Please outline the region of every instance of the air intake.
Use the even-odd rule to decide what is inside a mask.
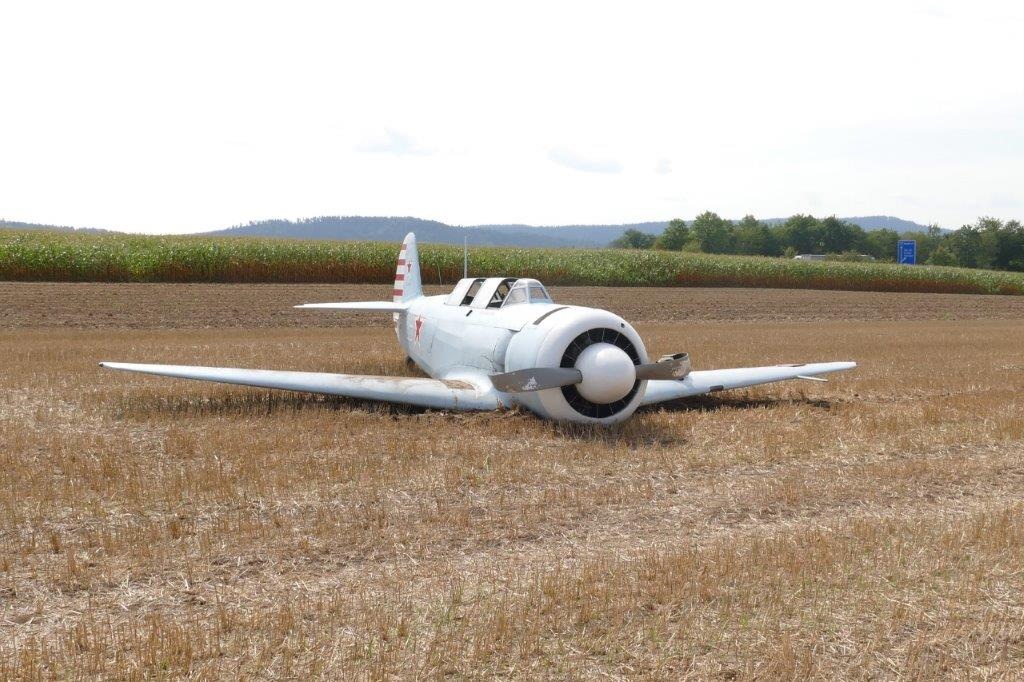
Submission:
[[[582,333],[569,344],[561,359],[560,368],[574,368],[581,353],[589,346],[599,343],[607,343],[616,346],[625,352],[636,366],[642,362],[636,348],[627,337],[614,329],[606,328],[595,328]],[[611,403],[595,403],[583,397],[575,384],[561,387],[561,391],[567,402],[577,413],[590,418],[605,418],[615,415],[628,405],[636,395],[640,386],[640,381],[636,379],[631,389],[625,396]]]

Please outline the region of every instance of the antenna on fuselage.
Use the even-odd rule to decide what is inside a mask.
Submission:
[[[464,235],[464,272],[463,279],[468,278],[468,236]]]

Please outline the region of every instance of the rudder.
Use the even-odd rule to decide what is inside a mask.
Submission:
[[[422,296],[422,286],[417,245],[414,233],[410,232],[404,239],[398,258],[393,293],[393,302],[406,302]]]

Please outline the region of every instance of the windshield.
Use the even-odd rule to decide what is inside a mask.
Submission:
[[[537,284],[529,286],[529,297],[532,302],[550,302],[551,300],[543,286]]]
[[[520,288],[515,288],[511,290],[504,302],[505,306],[513,305],[527,302],[526,288],[522,287]]]
[[[519,280],[512,287],[504,299],[503,306],[530,303],[551,303],[551,299],[542,285],[538,282],[534,280]]]

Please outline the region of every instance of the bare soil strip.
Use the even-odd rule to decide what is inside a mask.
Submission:
[[[312,285],[23,283],[0,282],[0,328],[51,327],[154,329],[242,327],[246,328],[388,326],[387,317],[292,309],[297,303],[342,300],[390,300],[391,287],[374,285]],[[700,288],[614,288],[554,287],[553,294],[558,302],[595,306],[614,311],[630,321],[680,321],[703,320],[732,321],[893,320],[951,320],[1024,319],[1024,297],[966,295],[758,289]],[[449,293],[450,287],[427,286],[427,294]]]

